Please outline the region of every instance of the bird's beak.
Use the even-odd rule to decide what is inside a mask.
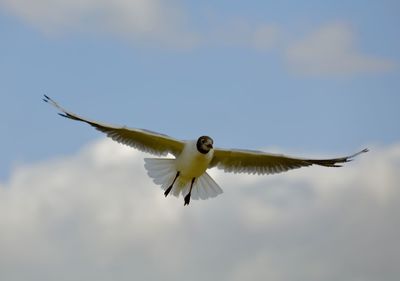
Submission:
[[[213,148],[213,144],[212,143],[208,143],[207,146],[210,150],[211,149]]]

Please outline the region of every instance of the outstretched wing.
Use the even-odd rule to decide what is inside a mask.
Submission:
[[[351,161],[356,156],[369,150],[365,149],[352,155],[338,158],[328,159],[305,159],[285,156],[285,155],[265,153],[260,151],[240,150],[232,149],[234,150],[215,149],[213,159],[209,167],[215,167],[222,169],[226,172],[256,174],[271,174],[284,172],[289,170],[313,165],[317,165],[329,167],[341,167],[340,163],[345,163]]]
[[[53,100],[44,94],[44,101],[51,104],[62,112],[58,114],[69,119],[85,122],[98,130],[104,133],[109,137],[118,142],[135,148],[139,150],[159,156],[166,155],[170,153],[176,156],[180,154],[184,146],[184,143],[169,136],[142,129],[128,128],[124,126],[120,127],[116,126],[112,126],[86,119],[66,110],[60,106]]]

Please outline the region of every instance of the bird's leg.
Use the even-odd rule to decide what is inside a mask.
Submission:
[[[174,184],[180,173],[179,171],[178,171],[171,185],[166,189],[164,193],[165,197],[167,197],[167,196],[171,190]]]
[[[189,192],[185,197],[184,200],[184,206],[187,205],[189,205],[190,201],[191,195],[192,190],[195,179],[194,177],[191,182],[191,184]]]

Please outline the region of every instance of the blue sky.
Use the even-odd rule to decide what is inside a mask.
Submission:
[[[11,190],[18,183],[42,174],[38,170],[44,169],[52,174],[51,166],[54,160],[69,172],[68,159],[87,161],[85,154],[97,156],[98,150],[85,151],[91,146],[98,147],[107,152],[108,142],[98,144],[104,136],[87,126],[60,118],[55,111],[41,100],[43,94],[47,94],[68,109],[91,119],[161,132],[182,139],[193,139],[205,134],[212,136],[217,146],[231,148],[265,149],[303,156],[345,155],[366,147],[374,148],[394,161],[400,137],[399,123],[400,117],[400,38],[398,28],[400,22],[398,1],[230,1],[185,1],[137,0],[133,1],[49,0],[0,0],[0,115],[1,144],[0,183]],[[378,174],[376,180],[383,179],[388,187],[395,186],[399,179],[389,167],[387,173]],[[289,204],[313,194],[290,197],[290,188],[275,196]],[[296,209],[284,210],[289,222],[295,219]],[[89,176],[94,179],[99,171],[89,165]],[[243,269],[236,277],[253,268],[243,262]],[[363,185],[363,180],[349,176],[348,179]],[[192,215],[199,219],[210,214],[206,212]],[[313,187],[321,182],[305,178]],[[77,248],[83,240],[75,232]],[[63,183],[73,182],[73,172]],[[64,222],[56,217],[56,224],[65,227]],[[282,208],[271,210],[280,217]],[[148,196],[153,203],[161,198]],[[265,184],[260,178],[254,186]],[[233,280],[230,274],[220,279]],[[239,182],[246,184],[248,179],[240,178]],[[47,186],[42,182],[37,182],[36,186]],[[314,280],[304,272],[306,280]],[[264,258],[261,253],[255,264]],[[240,234],[250,238],[249,232]],[[356,174],[367,171],[360,168]],[[253,235],[265,234],[263,230]],[[377,232],[376,239],[383,237]]]
[[[3,39],[0,48],[1,58],[2,128],[4,146],[1,177],[7,177],[13,165],[45,159],[54,155],[70,153],[89,140],[100,137],[97,133],[60,119],[40,102],[41,94],[48,94],[70,109],[89,117],[113,123],[151,129],[186,139],[208,134],[214,137],[220,146],[251,148],[279,147],[290,152],[331,153],[347,153],[371,143],[393,143],[399,139],[397,120],[399,120],[399,57],[400,41],[396,27],[399,23],[396,1],[385,1],[367,5],[359,1],[304,2],[284,1],[273,4],[262,1],[226,1],[204,4],[174,1],[172,7],[179,11],[181,20],[163,34],[150,34],[137,37],[136,30],[128,28],[111,32],[107,26],[99,27],[96,17],[86,28],[85,17],[91,15],[91,11],[83,12],[81,21],[63,25],[41,10],[29,18],[23,16],[33,3],[24,8],[2,0],[0,31]],[[287,48],[296,48],[296,44],[317,32],[329,32],[329,26],[341,33],[350,32],[348,54],[327,54],[326,69],[318,65],[313,73],[307,73],[307,61],[300,63],[299,69],[284,56]],[[361,56],[363,60],[378,59],[375,66],[362,65],[353,71],[345,71],[353,66],[339,65],[337,69],[329,69],[330,60],[349,60],[345,56]],[[265,26],[275,29],[266,48],[252,46],[249,42],[252,33]],[[184,46],[183,37],[200,37],[199,42]],[[101,13],[102,7],[95,7],[93,13]],[[341,45],[340,37],[331,43]],[[165,22],[169,19],[169,11],[165,11]],[[176,39],[172,32],[181,33]],[[69,7],[74,14],[73,3]],[[381,68],[380,63],[389,65]]]

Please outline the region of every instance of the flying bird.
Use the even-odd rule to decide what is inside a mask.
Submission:
[[[348,162],[358,155],[368,151],[368,148],[349,156],[329,159],[308,159],[268,153],[252,150],[228,149],[214,148],[214,143],[212,138],[208,136],[202,136],[195,140],[182,141],[166,135],[143,129],[131,128],[124,126],[112,126],[87,119],[66,110],[45,94],[44,101],[56,107],[61,113],[57,113],[66,118],[87,123],[102,132],[115,141],[157,156],[164,156],[171,154],[176,158],[145,158],[145,167],[149,176],[153,179],[154,183],[161,186],[165,196],[172,194],[177,197],[181,194],[184,198],[184,205],[189,205],[191,199],[206,199],[214,197],[224,192],[207,172],[207,169],[216,167],[226,172],[256,174],[260,175],[280,173],[293,169],[314,165],[329,167],[341,167],[340,164]]]

